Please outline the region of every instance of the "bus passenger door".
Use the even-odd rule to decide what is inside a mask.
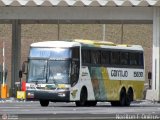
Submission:
[[[72,55],[71,70],[71,81],[70,79],[71,83],[71,86],[73,86],[78,82],[79,76],[80,63],[79,56],[79,47],[76,47],[72,48]]]

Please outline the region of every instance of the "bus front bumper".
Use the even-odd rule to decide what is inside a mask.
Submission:
[[[29,100],[48,100],[54,102],[69,102],[70,98],[69,100],[70,96],[70,92],[67,90],[63,91],[65,90],[61,91],[47,90],[27,90],[26,93],[26,99]]]

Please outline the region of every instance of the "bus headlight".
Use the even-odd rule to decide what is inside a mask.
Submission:
[[[27,94],[27,98],[34,98],[34,93],[32,92],[28,92]]]
[[[62,92],[59,92],[58,95],[60,97],[66,97],[66,93]]]

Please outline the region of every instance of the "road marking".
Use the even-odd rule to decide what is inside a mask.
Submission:
[[[6,107],[8,106],[4,107],[0,107],[0,108],[5,109],[5,108],[8,109],[16,109],[14,108],[18,109],[22,107],[14,107],[16,106],[12,107]]]

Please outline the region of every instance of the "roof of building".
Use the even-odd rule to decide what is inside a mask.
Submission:
[[[0,6],[21,6],[25,7],[30,6],[90,6],[88,7],[97,6],[105,6],[103,7],[108,6],[147,6],[145,7],[152,6],[160,6],[160,0],[0,0]]]

